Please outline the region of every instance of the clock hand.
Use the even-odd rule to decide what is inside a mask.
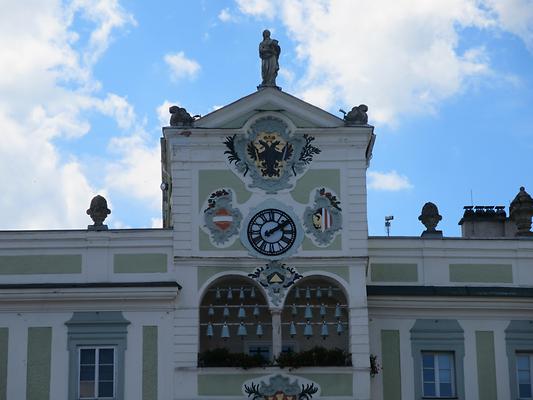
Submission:
[[[268,237],[270,236],[277,231],[282,229],[291,222],[288,220],[286,220],[280,224],[279,225],[265,232],[265,236]]]

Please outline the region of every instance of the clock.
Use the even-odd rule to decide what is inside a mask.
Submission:
[[[279,209],[273,208],[267,208],[258,212],[250,218],[247,227],[247,237],[249,245],[260,254],[268,256],[278,256],[288,251],[295,243],[297,236],[297,228],[295,223],[289,214]]]

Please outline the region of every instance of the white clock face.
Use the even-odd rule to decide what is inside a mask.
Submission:
[[[247,238],[251,246],[258,252],[267,256],[277,256],[282,254],[289,250],[294,245],[297,234],[297,226],[288,214],[281,210],[273,208],[258,211],[250,220],[247,227]]]
[[[297,215],[291,207],[273,198],[268,198],[249,211],[248,215],[244,220],[240,235],[241,242],[249,251],[253,256],[271,260],[277,260],[288,257],[296,253],[304,238],[304,231]]]

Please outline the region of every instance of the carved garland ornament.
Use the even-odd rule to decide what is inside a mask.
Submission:
[[[326,188],[316,189],[313,206],[306,208],[303,221],[307,234],[311,234],[315,243],[320,246],[327,246],[331,243],[335,236],[342,228],[342,215],[339,201],[332,191],[326,190]]]
[[[263,378],[264,380],[252,380],[245,382],[242,388],[244,394],[246,394],[250,400],[311,400],[314,395],[319,396],[320,392],[320,387],[316,383],[304,379],[286,375],[278,374]],[[269,378],[267,384],[265,378]]]
[[[304,277],[293,268],[280,263],[279,261],[271,261],[264,267],[259,267],[252,273],[248,274],[249,277],[257,281],[260,285],[266,289],[268,298],[271,304],[275,306],[281,306],[286,295],[287,289],[295,283],[299,279]]]
[[[226,246],[232,237],[238,235],[240,225],[242,219],[242,215],[239,209],[232,207],[233,199],[233,194],[231,189],[220,189],[210,194],[204,212],[204,218],[205,226],[210,236],[212,243],[221,247]]]
[[[271,193],[275,193],[281,190],[293,188],[294,184],[294,179],[303,174],[315,155],[321,153],[320,149],[312,144],[314,137],[304,134],[291,134],[289,128],[286,123],[279,119],[270,116],[259,119],[251,126],[246,135],[235,135],[226,137],[225,144],[228,149],[224,152],[236,173],[252,181],[248,182],[249,188],[259,188]]]

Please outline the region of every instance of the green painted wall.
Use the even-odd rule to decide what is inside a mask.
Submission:
[[[449,264],[449,274],[451,282],[467,282],[490,283],[513,283],[512,265],[508,264]]]
[[[142,369],[142,400],[157,400],[158,372],[158,330],[157,326],[143,326],[143,346]]]
[[[497,400],[496,372],[495,361],[494,339],[494,335],[492,331],[476,331],[476,349],[477,361],[478,377],[479,399],[488,400]]]
[[[20,256],[0,256],[0,275],[39,274],[74,274],[81,273],[82,267],[82,255],[22,255]]]
[[[328,396],[351,396],[353,393],[353,383],[352,374],[344,374],[340,373],[336,374],[329,373],[313,374],[304,374],[297,374],[301,377],[315,382],[319,384],[321,388],[321,397]]]
[[[0,328],[0,400],[7,400],[7,378],[8,356],[8,328]]]
[[[233,193],[234,193],[236,202],[241,204],[247,201],[251,197],[251,193],[247,191],[244,184],[234,173],[229,170],[198,170],[198,199],[199,203],[198,206],[200,210],[203,205],[212,192],[223,187],[232,189]]]
[[[400,336],[398,330],[382,330],[381,333],[382,372],[383,390],[383,400],[401,400],[401,375],[400,352]]]
[[[29,327],[28,331],[27,356],[27,371],[26,394],[26,400],[48,400],[50,392],[51,349],[52,331],[52,327]]]
[[[146,253],[141,254],[114,254],[114,273],[162,273],[167,272],[167,254],[155,253],[150,254]]]
[[[250,379],[258,378],[265,375],[243,373],[241,374],[220,374],[198,375],[198,395],[203,396],[242,396],[242,384],[246,381]],[[292,374],[316,382],[321,386],[322,396],[351,396],[353,392],[352,374],[335,374],[331,373],[317,374],[295,374],[293,370]]]
[[[384,263],[372,263],[370,267],[371,279],[374,282],[418,282],[417,264],[412,264],[404,263],[406,264]]]
[[[203,396],[243,396],[241,389],[243,383],[248,380],[259,377],[263,375],[257,374],[243,373],[232,375],[226,374],[214,375],[216,374],[202,375],[198,375],[197,381],[198,385],[198,395]]]
[[[340,169],[318,169],[316,170],[310,169],[299,179],[291,194],[294,200],[300,203],[308,204],[311,192],[316,188],[326,187],[331,189],[336,192],[341,202],[340,206],[342,209],[342,203],[340,179]],[[311,198],[312,200],[314,197],[314,193],[312,193]]]

